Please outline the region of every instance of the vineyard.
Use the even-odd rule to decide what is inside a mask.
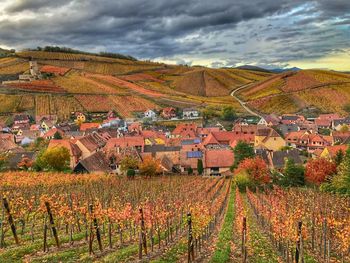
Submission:
[[[171,249],[175,249],[187,242],[188,234],[191,241],[189,257],[199,257],[206,246],[225,209],[230,191],[229,179],[205,179],[197,177],[171,177],[128,180],[103,175],[83,176],[56,174],[39,174],[9,173],[1,175],[1,194],[3,202],[3,212],[0,241],[0,261],[55,262],[66,260],[88,262],[94,261],[105,262],[128,262],[143,258],[151,260],[166,258]],[[187,257],[186,251],[177,255],[178,259]]]
[[[141,259],[147,262],[301,262],[309,263],[326,262],[350,262],[350,199],[305,189],[284,189],[278,188],[252,191],[247,189],[247,193],[242,193],[226,178],[205,178],[193,176],[181,176],[128,179],[106,175],[83,175],[27,173],[5,173],[0,176],[0,192],[2,199],[2,216],[0,234],[0,262],[7,262],[71,262],[136,262]]]

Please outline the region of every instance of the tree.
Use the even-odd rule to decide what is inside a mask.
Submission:
[[[234,169],[238,167],[238,166],[244,159],[248,158],[252,158],[255,156],[254,149],[251,145],[243,141],[239,141],[233,150],[234,154],[234,163],[232,168]]]
[[[138,168],[139,164],[139,160],[132,156],[128,155],[124,156],[120,163],[122,172],[126,172],[130,169],[134,170]]]
[[[64,147],[54,147],[48,149],[44,151],[40,154],[39,155],[36,162],[37,169],[46,170],[63,171],[69,168],[70,158],[70,154],[68,149]]]
[[[231,106],[224,106],[222,109],[221,115],[223,120],[227,121],[231,121],[235,120],[237,116],[235,111],[233,107]]]
[[[337,166],[336,163],[335,163],[324,158],[320,158],[316,159],[310,159],[307,163],[305,169],[305,179],[309,182],[319,185],[327,180],[328,178],[336,173]]]
[[[129,179],[131,179],[135,177],[135,170],[133,169],[128,169],[126,174]]]
[[[336,153],[335,157],[334,158],[334,162],[335,162],[337,166],[339,166],[343,160],[344,156],[344,152],[342,150],[338,150]]]
[[[6,168],[4,167],[6,166],[8,157],[4,154],[0,154],[0,171],[1,171]]]
[[[188,175],[192,175],[193,174],[193,170],[192,167],[189,167],[187,171],[188,173]]]
[[[346,152],[346,153],[341,163],[338,168],[338,173],[332,178],[331,185],[331,189],[337,192],[342,194],[346,194],[350,195],[350,147]]]
[[[241,173],[245,171],[248,174],[252,181],[258,184],[264,184],[270,182],[270,175],[269,170],[264,160],[260,157],[256,157],[254,158],[247,158],[242,161],[239,165],[235,172],[237,174]]]
[[[284,186],[303,186],[305,183],[304,171],[304,167],[300,165],[296,165],[293,159],[287,159],[283,172],[283,176],[280,183]]]
[[[61,139],[62,139],[62,138],[61,134],[57,131],[56,131],[53,138],[58,140]]]
[[[197,164],[197,170],[199,175],[202,175],[204,170],[203,165],[202,159],[198,159]]]
[[[151,177],[160,173],[162,172],[159,160],[155,159],[151,157],[146,157],[140,165],[140,173],[145,176],[150,177]]]

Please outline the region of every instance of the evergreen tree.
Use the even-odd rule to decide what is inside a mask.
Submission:
[[[197,170],[199,175],[202,175],[204,170],[203,165],[203,163],[201,159],[198,159],[197,164]]]
[[[54,139],[62,139],[62,136],[61,135],[57,130],[54,135]]]
[[[252,158],[255,156],[254,149],[251,145],[243,141],[239,141],[233,150],[234,154],[234,163],[232,168],[235,169],[236,169],[241,162],[245,159],[248,158]]]
[[[281,184],[284,186],[293,186],[291,187],[299,186],[303,186],[305,183],[304,167],[300,165],[296,165],[293,159],[287,159],[284,169],[283,174],[284,175],[282,179],[281,180]]]
[[[333,177],[331,184],[333,189],[337,192],[344,194],[350,194],[350,147],[346,152],[345,156],[344,156],[343,160],[339,166],[338,174],[337,175]]]
[[[344,157],[344,154],[342,150],[338,150],[336,153],[335,158],[334,156],[334,161],[338,167],[342,162]]]

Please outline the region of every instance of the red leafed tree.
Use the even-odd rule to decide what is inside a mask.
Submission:
[[[246,171],[253,180],[258,182],[261,183],[268,183],[270,180],[270,175],[269,170],[266,164],[263,159],[259,157],[254,157],[256,158],[251,158],[245,159],[241,162],[235,172],[238,173],[244,170]]]
[[[330,176],[336,173],[336,169],[337,167],[335,163],[324,158],[319,158],[317,159],[311,159],[307,162],[306,166],[305,173],[306,180],[312,183],[319,184],[323,182]]]

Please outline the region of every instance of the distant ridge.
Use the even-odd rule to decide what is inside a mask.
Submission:
[[[279,68],[271,69],[270,72],[278,73],[282,73],[288,71],[298,71],[303,70],[297,67],[293,67],[291,68]]]
[[[244,65],[236,67],[238,69],[248,70],[255,71],[270,73],[272,72],[268,70],[260,67],[249,65]]]

